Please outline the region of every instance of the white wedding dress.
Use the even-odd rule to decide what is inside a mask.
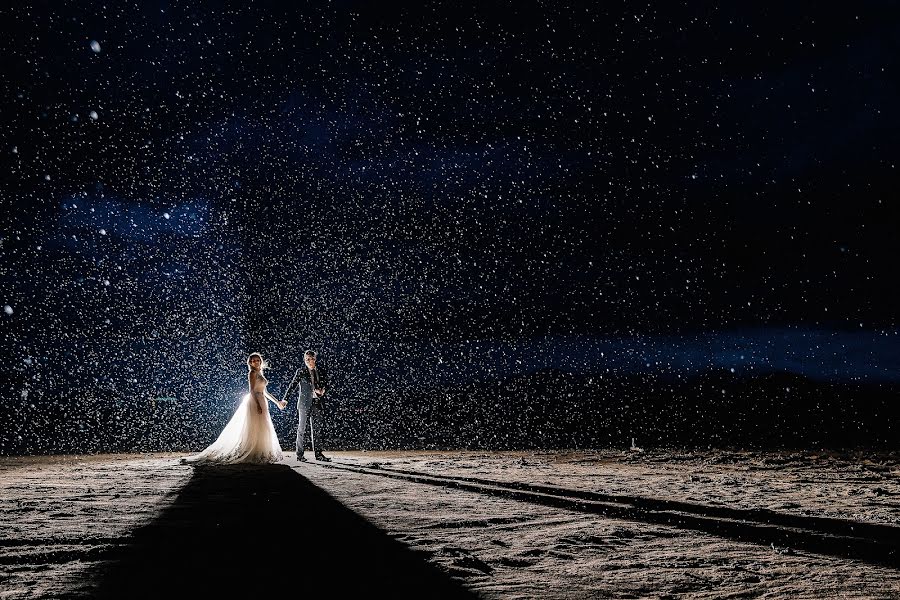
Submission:
[[[186,458],[184,462],[197,463],[268,463],[277,462],[283,459],[281,447],[270,416],[266,391],[267,380],[260,370],[249,394],[244,396],[239,406],[216,440],[198,455]],[[261,414],[256,407],[260,405],[264,406]]]

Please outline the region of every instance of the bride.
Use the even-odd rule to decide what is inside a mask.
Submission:
[[[200,463],[270,463],[282,460],[283,454],[269,413],[267,401],[271,401],[283,411],[286,405],[269,394],[266,389],[268,381],[263,373],[267,365],[259,353],[254,352],[247,357],[249,392],[244,398],[232,417],[216,440],[198,455],[185,458],[183,462]]]

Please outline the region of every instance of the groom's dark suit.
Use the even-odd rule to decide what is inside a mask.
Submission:
[[[315,369],[311,370],[305,365],[296,370],[282,400],[287,401],[295,391],[298,395],[297,405],[299,417],[296,444],[297,453],[302,456],[305,445],[305,432],[308,419],[310,426],[310,434],[314,453],[317,457],[321,455],[324,449],[324,435],[323,426],[325,403],[325,396],[317,396],[313,391],[318,388],[328,390],[328,379],[326,371],[320,366],[316,365]]]

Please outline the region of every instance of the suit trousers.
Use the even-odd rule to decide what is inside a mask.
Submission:
[[[309,424],[311,443],[314,453],[317,456],[322,453],[324,449],[323,412],[321,402],[317,399],[311,397],[307,398],[300,397],[297,404],[299,416],[299,420],[297,429],[296,448],[298,455],[303,453],[305,446],[305,436],[308,420]]]

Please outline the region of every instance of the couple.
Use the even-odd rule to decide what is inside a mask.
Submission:
[[[303,454],[307,420],[311,420],[310,431],[316,461],[331,462],[322,452],[323,441],[322,430],[324,396],[327,384],[326,373],[316,365],[316,352],[308,349],[304,355],[305,366],[297,370],[281,402],[266,391],[268,381],[263,372],[267,365],[259,353],[252,353],[247,359],[249,394],[245,395],[240,405],[215,442],[199,454],[183,460],[192,463],[270,463],[282,460],[283,454],[268,409],[268,401],[274,402],[282,411],[286,406],[288,397],[297,390],[299,419],[296,444],[298,461],[307,462]]]

